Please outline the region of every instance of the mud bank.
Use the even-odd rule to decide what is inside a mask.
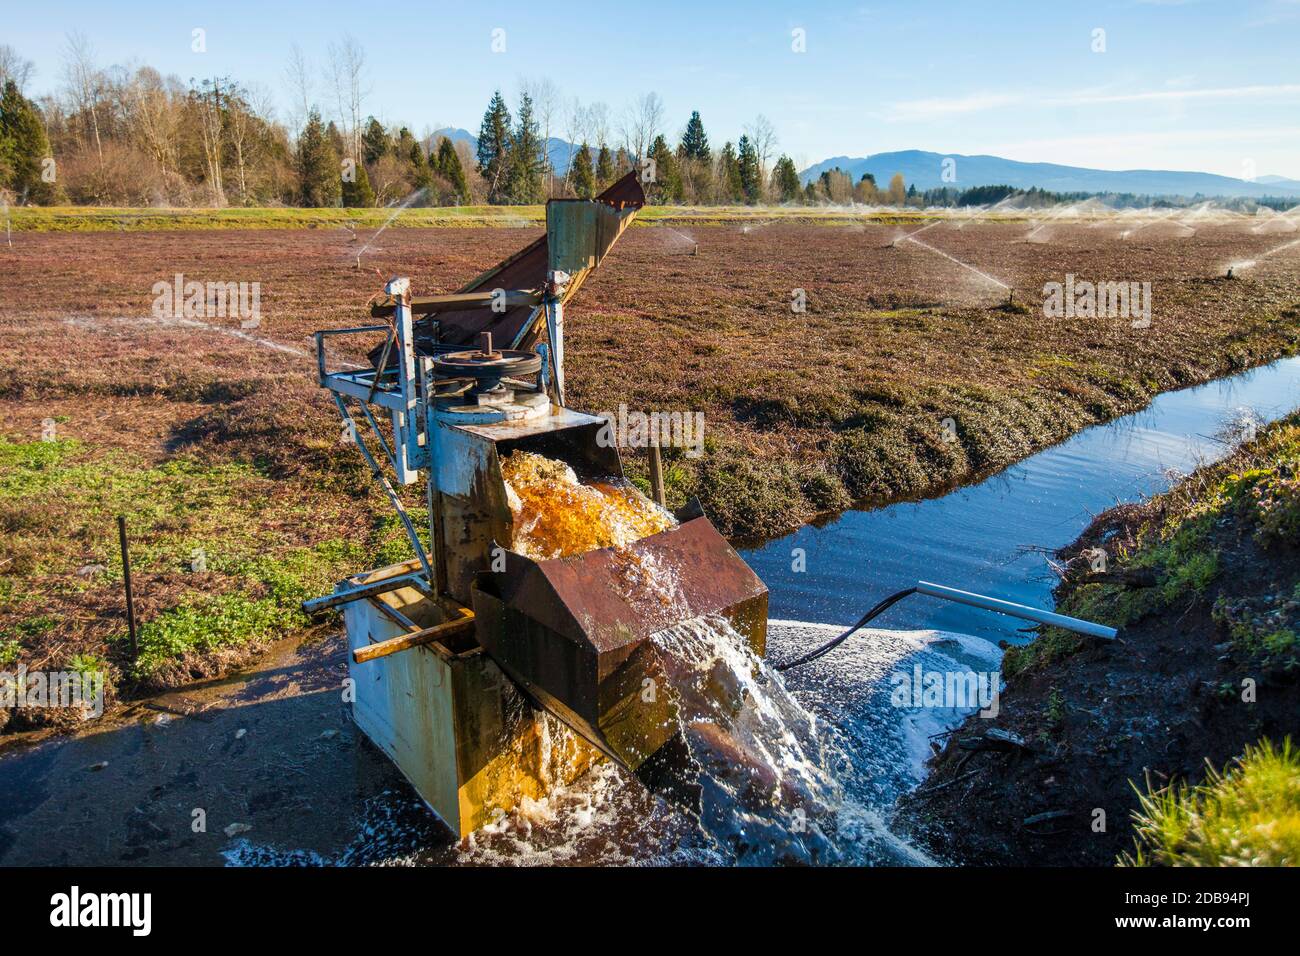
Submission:
[[[1002,666],[1006,684],[996,718],[970,717],[939,745],[926,783],[900,801],[897,824],[937,854],[954,862],[979,865],[1109,865],[1134,848],[1133,814],[1139,807],[1139,792],[1205,780],[1208,765],[1221,769],[1256,741],[1300,736],[1300,500],[1296,480],[1300,465],[1300,416],[1293,413],[1220,462],[1194,472],[1168,492],[1144,504],[1119,506],[1098,516],[1081,537],[1059,555],[1066,570],[1056,593],[1060,610],[1120,627],[1117,642],[1095,641],[1047,629],[1028,647],[1008,649]]]

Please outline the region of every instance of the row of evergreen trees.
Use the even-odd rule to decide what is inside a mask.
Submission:
[[[759,204],[764,201],[793,202],[807,198],[792,159],[781,154],[768,174],[757,147],[746,134],[735,145],[727,141],[715,156],[698,111],[693,112],[675,148],[661,132],[653,138],[643,158],[620,146],[614,151],[607,142],[580,142],[563,177],[554,177],[546,144],[540,134],[531,99],[525,92],[514,118],[499,90],[493,96],[481,122],[477,150],[478,172],[487,184],[487,201],[496,204],[541,203],[548,194],[548,178],[553,180],[550,191],[588,199],[633,168],[643,170],[649,200],[656,203],[715,202]]]
[[[49,143],[40,114],[35,105],[21,95],[17,86],[11,79],[4,83],[0,101],[0,189],[11,193],[18,203],[52,204],[62,198],[58,191]]]
[[[299,203],[304,206],[372,207],[380,200],[387,202],[411,197],[377,195],[371,176],[400,183],[400,191],[412,186],[417,198],[424,196],[427,203],[462,205],[472,202],[472,192],[461,160],[453,142],[444,135],[430,150],[404,126],[392,136],[376,118],[370,117],[361,136],[362,157],[348,157],[343,135],[333,122],[325,125],[318,111],[312,109],[298,140],[295,159],[299,183]]]

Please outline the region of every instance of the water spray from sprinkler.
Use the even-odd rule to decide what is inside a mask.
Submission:
[[[419,198],[427,192],[427,187],[421,187],[402,200],[375,233],[356,254],[355,259],[357,269],[361,268],[360,261],[362,255],[367,252],[378,238],[399,215],[408,208]]]
[[[1010,292],[1012,287],[975,267],[952,256],[909,235],[905,239],[966,269],[986,281]]]
[[[1256,259],[1244,260],[1230,263],[1227,272],[1227,278],[1234,278],[1234,272],[1254,267],[1262,260],[1292,247],[1300,245],[1300,238],[1285,243],[1259,254]]]

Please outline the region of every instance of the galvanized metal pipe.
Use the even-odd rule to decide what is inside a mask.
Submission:
[[[340,589],[330,594],[303,601],[301,607],[305,614],[312,615],[337,606],[407,587],[421,588],[427,586],[426,579],[417,573],[403,573],[392,577]]]
[[[918,593],[1049,625],[1103,639],[1115,639],[1118,632],[1115,628],[978,594],[924,581],[918,581],[916,587]]]

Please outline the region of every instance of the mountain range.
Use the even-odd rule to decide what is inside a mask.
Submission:
[[[1053,192],[1124,193],[1193,197],[1197,195],[1231,197],[1300,196],[1300,181],[1277,176],[1260,176],[1251,181],[1208,173],[1160,170],[1103,170],[1046,163],[1029,163],[988,155],[941,154],[917,149],[874,154],[866,157],[833,156],[801,172],[803,183],[818,178],[823,171],[839,167],[856,183],[864,173],[872,173],[879,187],[884,188],[895,173],[902,173],[906,182],[921,190],[946,186],[962,189],[986,185],[1007,185],[1023,189],[1035,187]],[[945,181],[944,169],[951,169],[952,175]]]
[[[902,173],[907,184],[922,190],[947,186],[961,190],[982,185],[1007,185],[1023,189],[1035,187],[1052,192],[1127,193],[1158,196],[1255,197],[1300,197],[1300,181],[1273,175],[1258,176],[1252,181],[1202,172],[1158,170],[1133,170],[1113,171],[1046,163],[1023,162],[990,155],[946,154],[920,150],[905,150],[860,157],[836,156],[805,169],[800,175],[803,183],[817,179],[823,171],[838,167],[846,171],[855,183],[868,171],[882,189],[895,173]],[[556,173],[563,175],[578,147],[554,136],[547,140],[547,150]],[[434,134],[477,146],[477,137],[462,128],[444,128]],[[944,179],[945,169],[951,169],[954,178]]]
[[[550,137],[547,141],[547,152],[551,161],[551,166],[560,176],[567,172],[571,156],[575,154],[580,147],[555,137]],[[467,142],[472,150],[476,150],[478,141],[476,136],[462,128],[444,128],[436,131],[433,135],[434,143],[440,137],[445,137],[454,142]]]

